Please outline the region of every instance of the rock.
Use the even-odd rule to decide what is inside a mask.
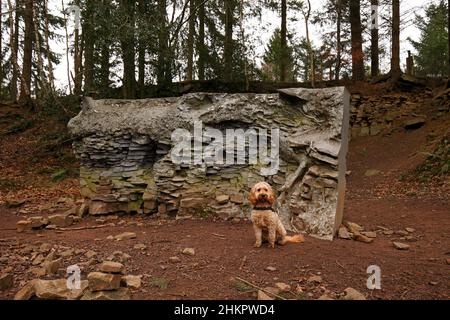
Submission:
[[[119,288],[118,290],[108,291],[98,291],[94,292],[88,291],[81,297],[81,300],[130,300],[131,298],[130,293],[128,288]]]
[[[89,213],[89,203],[88,201],[84,201],[80,206],[77,211],[77,216],[82,217],[87,216]]]
[[[39,268],[33,267],[28,270],[28,272],[32,273],[34,275],[39,278],[45,276],[47,272],[46,272],[45,268]]]
[[[399,230],[394,233],[397,235],[404,236],[408,236],[409,234],[410,233],[404,230]]]
[[[362,234],[358,234],[360,233],[356,234],[355,233],[354,239],[359,242],[370,243],[371,243],[375,240],[372,238],[370,238]]]
[[[87,278],[89,282],[89,288],[92,292],[93,291],[114,290],[120,288],[121,276],[117,274],[110,274],[99,272],[92,272],[88,274]]]
[[[403,127],[407,130],[413,130],[418,129],[424,125],[426,121],[426,118],[424,117],[414,117],[416,118],[409,119],[405,121],[404,120]]]
[[[194,256],[195,254],[195,249],[191,248],[187,248],[183,249],[182,253],[186,255]]]
[[[383,231],[383,234],[386,235],[393,235],[394,233],[394,231],[392,230],[387,230]]]
[[[15,295],[14,298],[14,300],[28,300],[35,295],[35,290],[34,285],[37,280],[32,280],[24,285]]]
[[[128,287],[134,289],[139,289],[141,286],[141,280],[142,276],[128,275],[127,276],[123,276],[121,282],[125,287]]]
[[[277,288],[282,292],[287,292],[291,291],[291,286],[285,283],[279,282],[277,283],[275,283],[276,288]]]
[[[310,277],[307,280],[308,283],[317,284],[323,283],[322,282],[322,277],[318,275],[314,275]]]
[[[17,232],[22,232],[26,230],[30,230],[32,227],[32,222],[28,220],[21,220],[17,222],[16,225]]]
[[[55,280],[37,280],[34,286],[35,290],[35,294],[38,298],[43,299],[48,299],[77,300],[82,296],[88,285],[88,281],[84,280],[80,281],[80,289],[69,289],[67,285],[67,279],[59,279]]]
[[[73,224],[73,218],[71,215],[61,214],[57,214],[55,215],[49,216],[48,220],[49,218],[50,223],[59,227],[67,227]]]
[[[48,275],[52,275],[57,273],[62,264],[62,258],[51,261],[45,261],[43,264],[43,266],[45,270]]]
[[[356,234],[364,230],[364,228],[355,223],[347,221],[347,222],[344,223],[350,233]]]
[[[449,265],[450,265],[450,258],[447,258],[446,260],[446,264]]]
[[[365,296],[363,294],[356,290],[350,287],[344,290],[345,295],[343,296],[343,300],[366,300]]]
[[[114,238],[118,241],[133,239],[137,237],[135,232],[124,232],[124,233],[117,235]]]
[[[176,256],[171,256],[173,257],[169,257],[169,261],[172,263],[177,263],[181,262],[181,259],[180,258]]]
[[[134,247],[133,248],[137,250],[146,250],[147,248],[147,246],[145,244],[141,243],[139,244],[134,245]]]
[[[271,297],[263,291],[262,290],[258,290],[257,299],[257,300],[264,301],[268,301],[273,300],[275,299]]]
[[[28,300],[35,296],[41,299],[62,300],[74,300],[78,299],[82,296],[88,285],[88,281],[84,280],[80,281],[80,289],[68,289],[66,279],[46,280],[35,279],[29,282],[21,289],[15,294],[14,300]]]
[[[0,275],[0,291],[3,291],[8,289],[12,287],[13,285],[13,278],[12,274],[7,273],[3,273],[5,274]]]
[[[272,266],[268,266],[264,269],[267,271],[271,271],[272,272],[277,270],[277,268]]]
[[[379,170],[374,169],[370,169],[368,170],[363,174],[367,177],[370,177],[375,176],[380,174],[382,172]]]
[[[122,252],[123,251],[114,251],[112,255],[108,256],[107,260],[114,261],[118,262],[123,263],[127,262],[131,256],[127,254]]]
[[[239,204],[243,204],[244,200],[244,196],[240,193],[235,193],[230,196],[230,200],[232,203]]]
[[[323,295],[316,300],[335,300],[326,294],[325,294]]]
[[[414,233],[415,231],[415,229],[413,228],[405,228],[405,230],[409,233]]]
[[[5,201],[5,206],[8,208],[17,208],[21,206],[27,202],[27,200],[25,199],[18,200],[12,199],[7,198]]]
[[[29,219],[31,222],[31,228],[35,229],[39,229],[44,227],[48,224],[48,220],[44,218],[41,216],[36,216],[34,217],[30,217]]]
[[[377,233],[373,231],[368,231],[364,232],[361,232],[361,234],[369,238],[375,238],[377,237]]]
[[[409,250],[410,248],[411,247],[407,244],[402,243],[398,242],[393,242],[394,247],[399,250]]]
[[[220,195],[216,197],[216,202],[217,200],[218,204],[226,204],[230,199],[231,198],[227,195]]]
[[[89,259],[91,259],[97,256],[97,252],[96,252],[92,250],[88,250],[85,254],[85,256]]]
[[[348,239],[346,240],[352,239],[352,238],[351,234],[350,234],[345,226],[340,226],[338,232],[338,237],[342,239]]]
[[[124,270],[124,265],[118,262],[109,261],[105,261],[100,265],[99,270],[106,273],[112,273],[123,274]]]
[[[68,249],[60,253],[60,256],[64,258],[70,257],[73,256],[75,250],[73,249]]]
[[[435,286],[439,284],[439,282],[435,281],[431,281],[430,280],[429,285]]]

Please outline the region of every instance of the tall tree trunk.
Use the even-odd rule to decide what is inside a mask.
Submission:
[[[392,47],[391,70],[391,74],[393,81],[397,80],[401,77],[400,60],[400,0],[392,0]]]
[[[336,52],[337,50],[336,56],[337,54],[336,60],[335,75],[335,79],[338,80],[340,79],[341,61],[342,61],[341,54],[342,50],[341,46],[341,35],[342,15],[342,0],[337,0],[336,2],[337,18],[337,23],[336,21],[337,27],[336,33],[337,41],[337,47]]]
[[[82,85],[81,61],[80,46],[80,39],[79,30],[76,28],[74,31],[74,91],[75,95],[81,95]],[[76,6],[80,7],[80,1],[76,0],[75,3]]]
[[[100,63],[100,72],[99,76],[100,80],[100,88],[103,93],[106,94],[109,88],[110,59],[110,45],[109,26],[102,23],[102,32],[109,35],[101,41],[101,47],[100,52],[101,56]],[[104,21],[109,21],[111,0],[103,0],[103,4],[105,7],[105,17]]]
[[[20,102],[25,103],[29,102],[30,98],[31,82],[32,65],[33,45],[33,8],[34,0],[25,0],[24,21],[25,24],[24,35],[23,67],[22,72],[21,90],[19,100]]]
[[[121,40],[121,44],[123,64],[123,97],[126,99],[131,99],[135,98],[136,79],[135,78],[135,10],[134,5],[135,1],[131,0],[121,0],[122,14],[128,18],[124,26],[125,30],[120,33],[124,35]]]
[[[314,89],[315,85],[315,63],[314,54],[311,41],[310,39],[309,26],[309,22],[311,11],[311,5],[310,0],[307,0],[308,7],[306,11],[303,11],[304,19],[305,19],[306,37],[308,48],[308,54],[310,62],[310,77],[311,85]],[[323,69],[322,72],[323,74]]]
[[[53,63],[52,63],[50,47],[49,40],[49,19],[48,4],[48,0],[44,0],[45,20],[45,43],[47,54],[47,61],[49,73],[48,78],[49,76],[49,83],[51,91],[53,92],[55,88],[54,79]]]
[[[205,38],[205,8],[203,0],[197,0],[198,13],[199,21],[199,27],[197,43],[198,61],[198,76],[199,80],[205,80],[205,65],[206,57],[207,51],[206,53]]]
[[[448,83],[449,86],[450,82],[450,0],[448,0],[448,11],[447,15],[448,19],[448,36],[447,34],[448,40],[448,76],[449,78]]]
[[[3,73],[3,60],[4,58],[2,53],[3,51],[3,33],[0,26],[0,98],[3,94],[3,78],[4,80]],[[1,27],[3,24],[3,12],[2,7],[3,9],[3,4],[2,0],[0,0],[0,25]]]
[[[281,43],[280,48],[281,52],[280,57],[281,55],[280,68],[280,82],[285,82],[286,80],[287,58],[287,0],[281,0],[281,32],[280,30]]]
[[[43,90],[44,94],[49,91],[48,83],[44,74],[44,61],[43,63],[41,44],[39,32],[39,17],[37,11],[37,3],[33,6],[34,28],[34,35],[36,44],[36,48],[35,53],[37,57],[37,78],[35,82],[37,84],[40,84],[40,88],[36,84],[35,88],[36,93],[38,93],[38,89]]]
[[[244,22],[244,0],[240,0],[239,5],[239,13],[240,19],[239,17],[239,22],[241,37],[241,44],[243,49],[244,63],[245,88],[247,92],[249,89],[249,79],[247,61],[247,51],[245,35]]]
[[[91,90],[93,90],[93,83],[94,61],[94,53],[95,35],[93,31],[93,23],[94,25],[93,16],[93,0],[86,0],[86,9],[85,13],[86,17],[82,32],[83,33],[84,47],[84,92],[89,95]]]
[[[64,1],[62,0],[61,1],[62,9],[64,21],[65,38],[66,50],[66,55],[67,73],[69,92],[69,94],[72,94],[72,84],[70,73],[70,69],[69,50],[69,37],[67,25],[68,25],[68,20],[67,15],[65,9]]]
[[[189,0],[189,15],[190,13],[189,20],[188,34],[187,45],[187,66],[186,79],[190,81],[191,80],[193,79],[193,66],[194,44],[195,22],[196,19],[195,14],[196,7],[195,9],[195,4],[194,0]]]
[[[10,0],[8,0],[9,18],[10,26],[9,24],[10,30],[10,41],[11,53],[12,73],[12,77],[10,87],[10,97],[15,103],[17,100],[17,93],[18,75],[19,69],[17,61],[18,46],[18,42],[19,36],[18,37],[19,29],[19,9],[18,0],[16,0],[15,5],[16,10],[15,10]],[[15,14],[13,18],[14,11]]]
[[[362,38],[360,8],[360,0],[350,0],[350,16],[351,32],[352,54],[352,78],[356,81],[360,81],[364,80],[365,76],[364,71],[364,59],[362,47]]]
[[[232,33],[233,35],[233,0],[224,0],[225,8],[225,31],[224,54],[224,78],[225,82],[232,82],[232,70],[233,70],[232,66],[233,44]]]
[[[372,12],[371,34],[371,74],[372,78],[373,78],[379,75],[379,41],[378,18],[378,12],[379,0],[371,0]]]
[[[166,0],[158,0],[159,25],[158,36],[158,55],[157,78],[157,82],[160,89],[165,90],[168,85],[170,85],[172,79],[170,53],[168,44],[169,38],[167,22],[167,12],[166,8],[167,4]]]
[[[146,43],[144,35],[145,33],[145,23],[146,15],[145,0],[139,0],[138,4],[139,12],[139,29],[138,52],[138,83],[139,97],[143,97],[144,93],[145,77],[145,65]]]

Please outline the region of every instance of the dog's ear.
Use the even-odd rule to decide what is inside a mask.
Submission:
[[[269,192],[268,198],[268,202],[271,204],[269,205],[273,205],[273,204],[275,201],[276,196],[275,191],[269,184],[267,184],[268,188],[268,194]]]
[[[255,205],[257,200],[256,197],[255,186],[253,186],[250,191],[248,197],[249,202],[253,205]]]

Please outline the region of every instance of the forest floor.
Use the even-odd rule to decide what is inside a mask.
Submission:
[[[12,288],[0,292],[0,299],[12,299],[17,291],[28,281],[39,277],[38,256],[47,252],[52,247],[63,253],[63,265],[55,276],[39,276],[44,279],[64,278],[66,266],[77,264],[81,267],[83,279],[96,268],[96,264],[116,252],[116,256],[121,256],[128,274],[142,275],[142,287],[132,292],[133,299],[255,299],[255,289],[236,280],[236,276],[261,288],[272,287],[279,282],[291,285],[291,291],[279,294],[290,299],[316,299],[324,295],[338,300],[345,288],[351,287],[361,292],[369,299],[450,299],[450,206],[448,176],[419,182],[414,177],[414,168],[425,160],[424,152],[432,152],[439,141],[448,131],[450,120],[449,113],[437,118],[432,116],[425,103],[423,112],[429,115],[426,124],[420,129],[409,131],[400,128],[386,135],[355,138],[351,141],[348,156],[348,181],[345,205],[344,220],[354,222],[377,234],[373,243],[368,243],[339,239],[329,242],[307,236],[304,243],[270,249],[266,247],[255,249],[251,223],[245,220],[223,221],[195,218],[179,220],[165,220],[148,216],[126,216],[114,217],[107,220],[111,225],[102,228],[66,231],[50,230],[26,231],[20,234],[15,230],[16,222],[30,216],[63,213],[80,199],[77,176],[77,164],[71,155],[69,144],[54,134],[60,124],[36,119],[31,123],[25,123],[34,117],[31,112],[0,104],[0,273],[11,273],[15,279]],[[381,267],[381,290],[369,290],[366,286],[368,275],[366,270],[371,264]],[[88,216],[77,223],[75,227],[96,226],[106,222]],[[137,238],[121,241],[111,240],[111,236],[133,231]],[[409,250],[398,250],[393,245],[393,241],[405,242],[410,246]],[[10,198],[26,201],[13,209],[6,205]],[[195,255],[182,254],[184,248],[195,248]],[[403,240],[407,234],[410,243]]]

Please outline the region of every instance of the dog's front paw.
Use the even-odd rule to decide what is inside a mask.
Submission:
[[[273,243],[269,243],[268,246],[270,248],[275,248],[275,244]]]
[[[261,243],[260,242],[256,242],[254,245],[255,248],[260,248],[261,247]]]

